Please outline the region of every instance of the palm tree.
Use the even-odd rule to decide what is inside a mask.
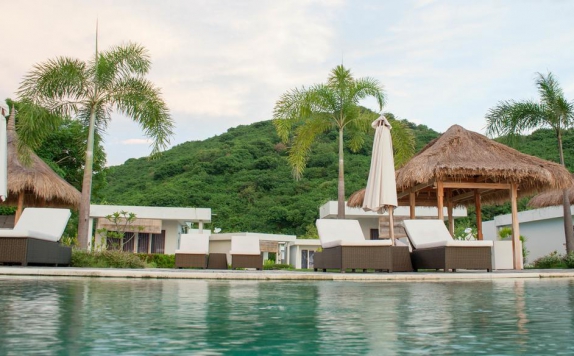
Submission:
[[[36,65],[24,78],[18,91],[21,107],[21,113],[18,125],[21,144],[35,149],[49,133],[57,128],[61,122],[62,118],[71,117],[82,121],[89,127],[82,187],[82,195],[79,214],[78,241],[81,248],[86,249],[88,245],[88,225],[91,194],[95,131],[102,132],[111,118],[111,113],[115,110],[129,117],[140,125],[147,136],[153,139],[152,156],[167,147],[173,128],[173,123],[166,104],[163,100],[159,89],[144,77],[149,71],[151,63],[146,49],[141,45],[130,43],[114,47],[104,52],[98,52],[97,41],[94,60],[86,62],[73,58],[61,57]]]
[[[364,133],[369,129],[374,115],[360,107],[359,101],[368,97],[374,97],[381,111],[385,101],[383,89],[377,80],[369,77],[355,79],[349,70],[340,64],[331,71],[326,84],[317,84],[308,88],[294,89],[283,94],[276,104],[274,110],[274,124],[277,132],[282,141],[290,144],[288,161],[293,170],[293,175],[297,180],[301,177],[308,160],[311,146],[318,135],[334,128],[338,130],[338,146],[339,164],[338,187],[338,218],[343,219],[345,215],[344,156],[344,130],[350,135],[349,148],[356,152],[364,143]],[[407,128],[398,121],[393,120],[399,131],[405,132]]]
[[[511,139],[517,135],[527,130],[548,127],[554,131],[557,139],[560,163],[565,167],[562,140],[562,131],[574,125],[574,102],[567,101],[562,90],[554,76],[550,72],[545,76],[538,72],[536,78],[536,84],[540,97],[539,102],[533,101],[523,101],[517,102],[512,100],[499,102],[494,108],[490,109],[486,117],[488,135],[505,136]],[[574,252],[574,232],[570,205],[568,199],[567,190],[565,190],[563,203],[565,236],[567,253]]]

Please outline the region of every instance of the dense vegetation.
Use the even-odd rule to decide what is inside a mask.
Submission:
[[[158,159],[152,161],[145,158],[128,160],[122,165],[109,168],[107,175],[108,184],[102,191],[103,202],[107,204],[194,207],[210,207],[213,213],[213,227],[220,227],[223,232],[245,231],[305,235],[312,231],[321,205],[337,198],[337,134],[335,130],[320,136],[313,146],[308,166],[299,182],[293,179],[286,157],[286,148],[280,141],[270,120],[249,125],[236,127],[221,135],[202,141],[186,142],[167,151]],[[345,151],[346,196],[365,186],[369,167],[372,144],[372,132],[365,137],[366,145],[357,153]],[[517,146],[520,151],[557,162],[558,155],[554,135],[548,130],[538,130],[528,136],[520,137]],[[424,125],[409,124],[415,134],[417,151],[440,134]],[[496,215],[510,212],[509,206],[483,207],[483,220],[489,220]],[[574,131],[568,131],[564,136],[565,151],[570,152],[574,147]],[[574,170],[574,156],[566,154],[567,164],[570,170]],[[474,210],[470,208],[467,223],[472,225],[474,221]],[[522,200],[520,208],[525,209],[526,200]]]

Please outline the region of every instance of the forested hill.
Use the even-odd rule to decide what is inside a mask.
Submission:
[[[318,217],[319,207],[326,202],[337,198],[337,132],[333,131],[321,136],[313,147],[308,165],[301,180],[295,182],[286,159],[287,155],[285,147],[280,141],[270,120],[230,129],[226,133],[201,141],[186,142],[163,153],[159,159],[151,160],[145,158],[128,160],[123,165],[110,167],[107,177],[108,183],[101,193],[105,204],[212,208],[214,227],[219,227],[224,232],[245,231],[305,235]],[[365,136],[365,146],[357,153],[345,152],[345,170],[346,196],[366,185],[372,145],[372,132]],[[519,149],[526,153],[557,161],[558,157],[554,136],[550,130],[539,130],[519,141]],[[426,126],[409,123],[415,134],[417,151],[440,134]],[[570,169],[574,168],[574,133],[568,132],[564,138],[564,147]]]

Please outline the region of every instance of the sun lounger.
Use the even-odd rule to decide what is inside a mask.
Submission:
[[[261,271],[263,267],[263,258],[261,254],[259,238],[255,236],[231,236],[231,250],[230,252],[232,269],[241,268],[254,268]]]
[[[413,266],[415,270],[422,269],[442,269],[446,272],[449,270],[455,271],[458,269],[486,269],[489,273],[492,269],[492,241],[474,241],[454,240],[450,234],[443,221],[439,220],[423,219],[418,220],[404,220],[403,223],[409,240],[413,246],[412,257]]]
[[[209,242],[210,234],[189,233],[180,235],[180,247],[175,252],[175,268],[201,268],[206,269],[208,264]]]
[[[315,254],[315,261],[314,270],[338,269],[343,272],[348,269],[352,270],[361,269],[365,271],[368,269],[393,271],[393,248],[391,240],[365,240],[360,226],[358,220],[318,219],[316,223],[320,240],[321,241],[322,251]]]
[[[0,229],[0,263],[5,264],[19,264],[23,266],[32,265],[53,265],[58,266],[65,265],[69,265],[71,261],[71,247],[62,245],[59,241],[66,227],[68,221],[71,214],[69,209],[37,208],[26,208],[13,229]]]

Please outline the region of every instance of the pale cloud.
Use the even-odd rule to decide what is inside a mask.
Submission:
[[[287,90],[325,81],[331,69],[342,61],[358,77],[368,76],[376,78],[384,85],[388,100],[384,110],[414,122],[424,124],[440,132],[455,124],[480,132],[484,128],[486,111],[500,100],[537,98],[533,73],[551,71],[559,78],[568,99],[574,100],[574,71],[571,67],[574,57],[574,25],[569,14],[574,13],[574,2],[536,2],[484,0],[347,1],[285,1],[245,0],[197,1],[169,0],[162,2],[147,0],[133,1],[21,0],[3,3],[3,20],[0,24],[3,50],[0,56],[0,98],[13,97],[21,78],[35,64],[63,54],[88,61],[94,54],[95,22],[99,18],[99,45],[101,49],[129,41],[143,44],[149,51],[153,64],[149,77],[162,91],[176,125],[172,145],[191,140],[201,140],[224,132],[231,127],[271,119],[276,100]],[[137,125],[123,117],[115,115],[109,127],[105,142],[110,165],[120,164],[128,158],[145,156],[150,153],[149,142]],[[372,102],[366,101],[368,108],[377,109]]]

